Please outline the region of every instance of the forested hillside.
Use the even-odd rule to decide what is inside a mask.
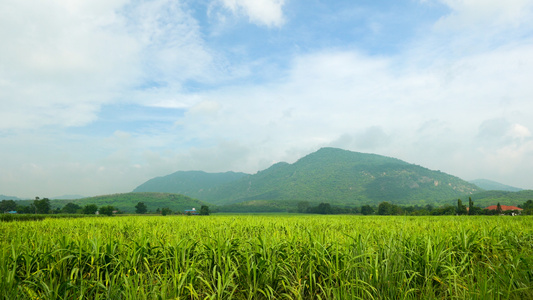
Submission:
[[[278,163],[253,175],[243,176],[239,179],[218,185],[209,185],[204,188],[199,184],[189,191],[183,190],[183,194],[215,204],[220,205],[259,200],[326,202],[334,204],[358,206],[365,204],[377,204],[383,201],[388,201],[395,204],[422,205],[456,197],[460,197],[481,191],[478,187],[459,178],[438,171],[434,171],[393,158],[372,154],[354,152],[333,148],[323,148],[302,158],[293,164]]]
[[[110,205],[123,212],[130,213],[135,212],[135,207],[139,202],[143,202],[149,211],[154,212],[158,209],[169,208],[173,211],[183,211],[187,209],[195,208],[199,209],[202,205],[206,205],[206,203],[183,195],[164,193],[125,193],[121,194],[117,194],[105,195],[80,199],[61,200],[57,199],[50,199],[51,208],[54,209],[63,207],[69,203],[73,203],[83,207],[84,206],[90,204],[96,204],[98,207]],[[22,200],[17,202],[18,204],[27,206],[32,204],[34,200]]]
[[[500,191],[485,191],[472,195],[471,197],[474,202],[477,206],[485,207],[499,203],[502,205],[520,205],[524,203],[529,200],[533,200],[533,190],[523,190],[518,192]]]
[[[196,195],[201,192],[210,190],[214,187],[231,182],[235,181],[249,175],[244,173],[235,172],[215,173],[208,173],[201,171],[179,171],[172,174],[151,179],[134,189],[133,192],[152,192],[171,193],[189,195]]]

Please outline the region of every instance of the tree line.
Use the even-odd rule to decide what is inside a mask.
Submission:
[[[499,202],[496,210],[490,210],[475,206],[473,200],[469,198],[468,207],[462,203],[461,199],[458,199],[457,206],[448,205],[437,207],[430,205],[420,206],[416,205],[412,206],[401,206],[390,203],[386,201],[380,203],[376,206],[366,205],[359,207],[344,207],[334,206],[329,203],[321,203],[316,206],[311,206],[308,201],[302,201],[297,204],[297,212],[301,213],[318,214],[351,214],[374,215],[462,215],[490,215],[511,214],[515,211],[503,211]],[[529,215],[533,215],[533,200],[529,200],[518,207],[523,209],[522,214]]]
[[[36,197],[34,201],[29,205],[22,205],[18,204],[13,200],[2,200],[0,203],[0,212],[4,213],[12,211],[22,214],[96,214],[97,210],[100,214],[111,215],[119,211],[114,206],[108,205],[99,207],[94,204],[88,204],[83,207],[74,203],[68,203],[61,208],[52,209],[50,199]]]
[[[73,203],[67,203],[61,208],[52,209],[50,199],[36,197],[34,201],[29,205],[21,205],[13,200],[4,200],[0,201],[0,213],[7,213],[13,211],[15,211],[20,214],[85,214],[90,215],[99,214],[111,216],[112,214],[122,213],[119,209],[111,205],[107,205],[99,207],[95,204],[88,204],[83,206]],[[135,212],[138,214],[146,214],[148,211],[146,204],[143,202],[138,202],[135,207]],[[157,209],[156,213],[164,215],[176,214],[180,212],[176,211],[172,211],[170,208],[166,207],[162,209]],[[198,213],[200,215],[210,215],[210,210],[208,206],[203,205]]]

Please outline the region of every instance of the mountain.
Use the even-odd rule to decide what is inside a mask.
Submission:
[[[153,178],[142,184],[133,190],[133,192],[153,192],[172,193],[188,195],[195,195],[220,185],[235,181],[249,175],[249,174],[235,172],[215,173],[208,173],[201,171],[179,171],[166,176]]]
[[[0,195],[0,200],[21,200],[20,198],[13,196]]]
[[[471,195],[472,200],[474,201],[474,205],[482,207],[487,207],[491,205],[496,205],[498,202],[502,205],[521,205],[525,202],[529,200],[533,200],[533,190],[522,190],[517,192],[503,191],[485,191]],[[463,203],[468,202],[463,200]]]
[[[468,181],[473,184],[474,184],[484,190],[491,191],[504,191],[517,192],[523,190],[523,189],[503,184],[493,181],[485,179],[478,179],[474,180]]]
[[[87,198],[86,196],[78,195],[64,195],[60,196],[52,197],[51,199],[65,200],[76,199],[80,199]]]
[[[423,205],[479,192],[480,188],[459,178],[438,171],[434,171],[393,158],[372,154],[354,152],[333,148],[323,148],[318,151],[310,154],[292,164],[278,163],[265,170],[222,184],[201,189],[198,184],[192,192],[182,191],[185,195],[219,205],[224,205],[264,200],[293,202],[308,201],[313,203],[328,202],[332,204],[356,206],[367,204],[377,204],[383,201],[388,201],[395,204],[411,205],[416,204]]]

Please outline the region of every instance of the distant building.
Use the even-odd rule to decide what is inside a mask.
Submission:
[[[199,215],[199,212],[195,210],[197,209],[193,208],[190,210],[186,210],[183,212],[187,215]]]
[[[10,211],[6,213],[13,214],[17,214],[17,211]]]
[[[514,210],[518,211],[522,211],[524,209],[518,208],[520,207],[512,206],[500,205],[503,212],[504,211],[512,211]],[[485,208],[485,209],[492,210],[497,210],[497,205],[492,205],[490,206]]]
[[[516,211],[516,214],[521,214],[521,213],[523,209],[515,206],[512,206],[500,205],[502,212],[507,211],[512,211]],[[497,210],[497,205],[492,205],[490,206],[485,208],[485,209],[490,210]],[[515,215],[515,213],[513,212],[512,215]]]

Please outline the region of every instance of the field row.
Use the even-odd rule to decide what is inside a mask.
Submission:
[[[370,216],[227,215],[203,217],[172,216],[59,219],[47,219],[39,221],[0,223],[0,295],[5,299],[214,299],[451,299],[533,299],[533,217],[392,217]]]

